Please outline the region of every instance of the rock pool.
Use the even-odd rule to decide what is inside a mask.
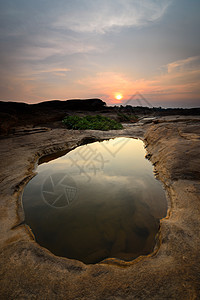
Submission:
[[[97,263],[107,258],[116,258],[128,261],[132,260],[141,255],[146,255],[152,252],[156,243],[156,236],[158,232],[160,219],[166,216],[167,208],[167,203],[164,190],[161,184],[154,176],[152,164],[146,159],[144,145],[141,140],[129,138],[116,138],[81,146],[54,160],[41,164],[37,168],[37,174],[25,187],[22,198],[26,223],[31,229],[38,243],[56,255],[82,261],[86,263]]]

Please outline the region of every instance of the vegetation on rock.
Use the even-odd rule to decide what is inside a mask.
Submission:
[[[68,129],[83,130],[89,129],[94,130],[101,130],[105,131],[110,130],[116,130],[123,129],[123,127],[121,123],[119,123],[116,121],[107,117],[102,116],[98,115],[92,116],[86,116],[82,117],[74,115],[75,116],[66,116],[63,120],[62,122],[65,124]]]

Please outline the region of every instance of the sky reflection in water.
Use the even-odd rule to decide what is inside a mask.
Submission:
[[[118,138],[94,143],[78,147],[61,157],[38,166],[37,170],[38,174],[32,179],[24,189],[23,198],[26,222],[31,228],[38,243],[57,255],[80,260],[86,263],[96,263],[108,257],[114,257],[129,261],[137,257],[152,252],[155,245],[155,237],[159,229],[159,219],[165,217],[167,209],[167,203],[164,191],[159,181],[155,179],[152,165],[145,157],[145,152],[143,142],[139,140],[128,138]]]

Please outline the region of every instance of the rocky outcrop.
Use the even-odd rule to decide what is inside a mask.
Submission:
[[[6,102],[0,101],[0,135],[5,135],[11,133],[15,131],[16,127],[29,125],[36,126],[40,124],[45,124],[51,126],[53,122],[60,121],[68,114],[72,114],[79,111],[88,112],[96,112],[101,111],[106,109],[105,107],[106,103],[99,99],[88,99],[82,100],[78,99],[71,100],[61,101],[59,100],[47,101],[35,104],[31,104],[15,102]]]
[[[0,179],[1,192],[0,201],[0,242],[0,299],[7,299],[131,299],[199,299],[200,267],[200,179],[199,175],[200,157],[200,118],[184,117],[162,118],[153,123],[145,124],[126,126],[124,130],[103,132],[95,131],[74,131],[60,128],[56,129],[44,128],[25,129],[10,135],[1,140],[0,150],[1,156],[0,168],[1,172]],[[169,209],[167,217],[161,221],[159,238],[160,242],[152,254],[144,257],[140,257],[132,262],[126,262],[110,259],[95,265],[85,265],[78,261],[57,257],[37,244],[29,229],[24,223],[23,211],[20,198],[24,186],[34,174],[34,167],[39,157],[59,151],[69,150],[89,140],[110,138],[116,136],[139,137],[143,139],[147,147],[148,155],[155,167],[155,171],[165,188],[169,203]]]

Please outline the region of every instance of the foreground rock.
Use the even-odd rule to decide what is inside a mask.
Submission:
[[[70,131],[62,128],[54,129],[37,127],[19,131],[1,140],[0,152],[1,156],[0,171],[1,169],[0,182],[1,187],[0,210],[1,219],[0,224],[1,247],[0,254],[0,299],[7,299],[163,299],[200,299],[199,285],[200,281],[200,169],[200,117],[169,117],[152,120],[146,124],[141,122],[140,125],[127,125],[124,130],[104,132],[95,131]],[[169,210],[167,218],[161,220],[160,237],[160,243],[152,255],[141,257],[130,263],[111,259],[95,265],[85,265],[78,261],[57,257],[37,244],[28,228],[23,224],[24,218],[20,197],[24,186],[34,174],[34,165],[42,155],[73,148],[90,140],[109,138],[118,136],[137,137],[143,138],[147,146],[148,155],[155,167],[157,175],[165,187],[169,202]]]

